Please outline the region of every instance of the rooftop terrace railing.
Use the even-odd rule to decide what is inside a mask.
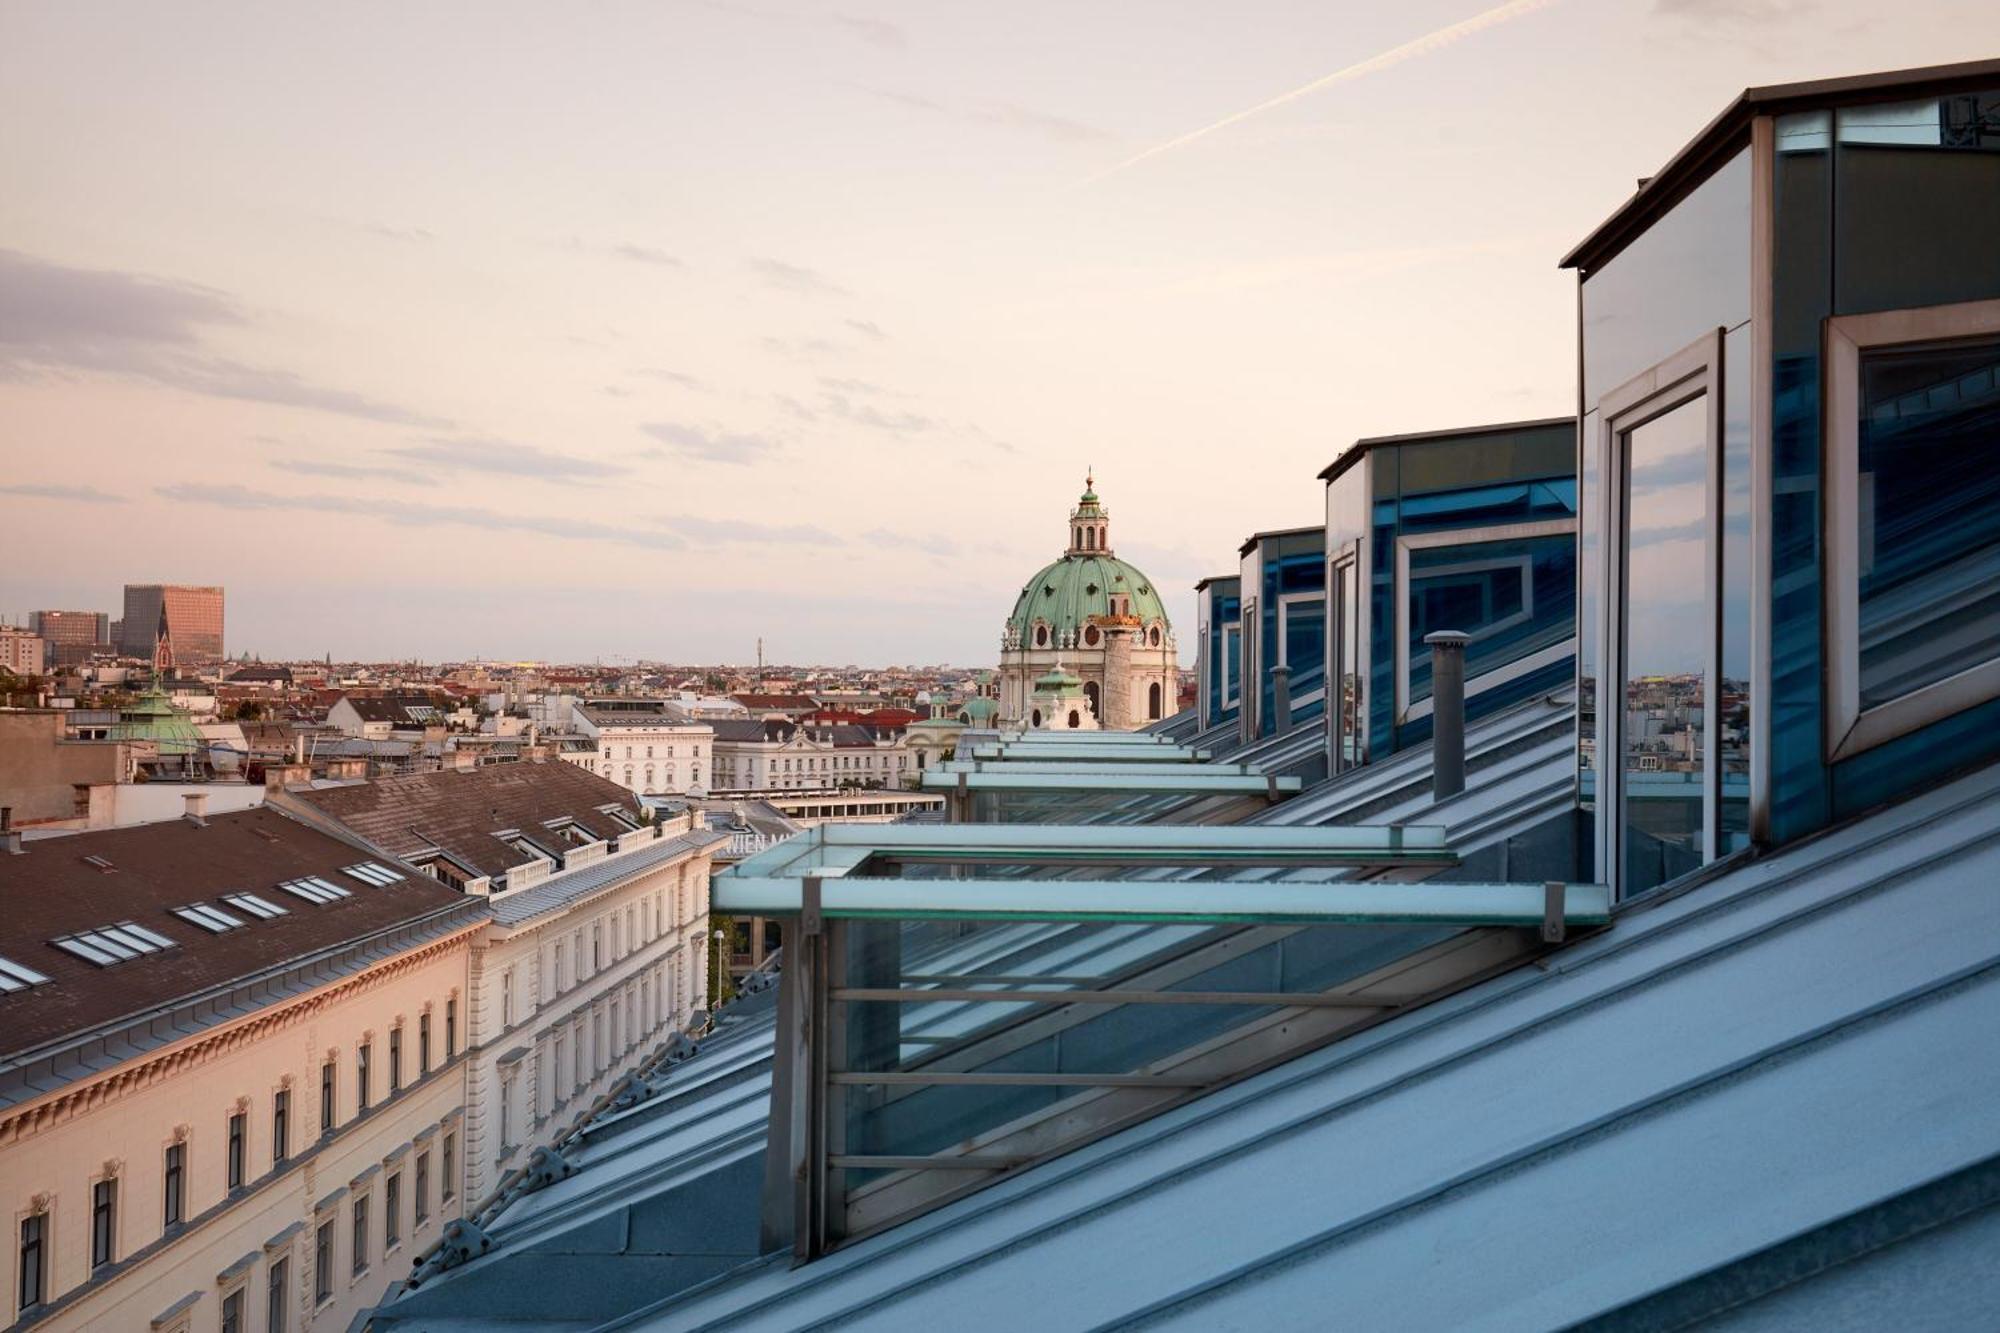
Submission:
[[[765,1201],[766,1243],[806,1259],[1177,1103],[1511,965],[1609,917],[1603,886],[1287,880],[1271,872],[1430,874],[1457,863],[1439,828],[1343,826],[1308,828],[967,825],[822,827],[716,876],[715,910],[781,918],[787,932]],[[1120,877],[1159,869],[1199,871],[1200,880]]]

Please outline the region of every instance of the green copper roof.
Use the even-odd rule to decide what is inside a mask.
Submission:
[[[1114,593],[1129,596],[1131,614],[1144,623],[1167,622],[1164,606],[1149,577],[1136,567],[1109,554],[1068,555],[1041,569],[1024,587],[1009,618],[1010,627],[1017,632],[1023,647],[1033,647],[1033,626],[1038,619],[1050,625],[1052,639],[1072,630],[1080,635],[1089,617],[1110,614],[1110,598]]]
[[[153,741],[161,758],[192,756],[203,752],[206,744],[199,731],[183,712],[175,706],[156,680],[120,712],[120,720],[115,729],[116,740]]]

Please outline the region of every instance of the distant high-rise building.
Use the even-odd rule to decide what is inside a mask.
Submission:
[[[123,655],[151,658],[155,649],[163,609],[177,662],[190,665],[213,664],[224,659],[224,589],[218,586],[160,585],[126,585],[119,650]]]
[[[52,666],[72,665],[86,661],[93,652],[109,651],[111,647],[111,619],[107,613],[84,611],[43,610],[30,612],[28,628],[47,642]]]

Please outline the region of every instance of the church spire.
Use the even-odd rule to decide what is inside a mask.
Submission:
[[[1102,506],[1094,490],[1094,469],[1087,470],[1085,490],[1070,515],[1070,542],[1065,554],[1069,556],[1092,555],[1108,555],[1111,551],[1108,535],[1108,512]]]

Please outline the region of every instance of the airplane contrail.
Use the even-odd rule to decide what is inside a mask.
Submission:
[[[1205,126],[1150,147],[1087,178],[1082,184],[1091,185],[1158,155],[1177,149],[1235,124],[1325,88],[1383,70],[1451,44],[1470,35],[1556,3],[1558,0],[1512,0],[1421,36]]]

